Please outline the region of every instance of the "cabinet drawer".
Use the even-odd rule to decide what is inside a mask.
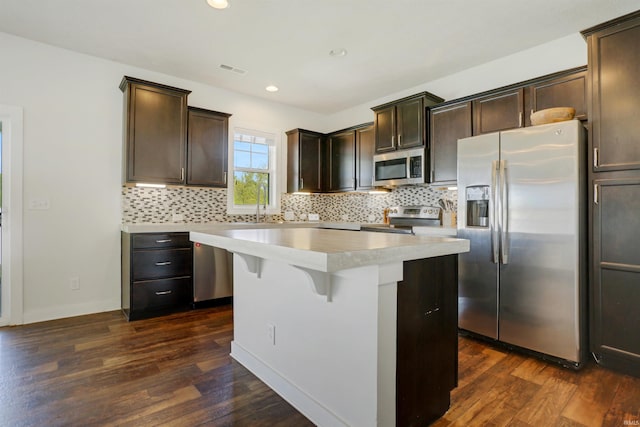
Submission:
[[[192,250],[189,248],[181,249],[140,250],[133,251],[132,260],[132,277],[133,281],[176,277],[192,275]]]
[[[167,279],[139,282],[134,282],[132,286],[131,305],[132,311],[137,311],[159,309],[188,305],[192,301],[191,282],[191,278],[179,278],[177,279]]]
[[[132,235],[132,243],[133,249],[158,248],[187,248],[191,247],[191,243],[189,239],[189,233],[137,233]]]

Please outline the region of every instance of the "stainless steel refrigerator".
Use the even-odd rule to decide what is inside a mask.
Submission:
[[[471,239],[471,252],[459,255],[459,328],[549,356],[567,366],[578,368],[586,357],[586,281],[585,144],[584,127],[578,120],[543,125],[466,138],[458,140],[458,237]]]

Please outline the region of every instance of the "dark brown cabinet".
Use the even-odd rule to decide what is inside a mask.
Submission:
[[[374,111],[374,116],[375,150],[377,153],[396,150],[396,135],[395,131],[396,127],[396,123],[395,106],[388,106]]]
[[[431,178],[429,182],[442,185],[451,184],[457,180],[457,140],[469,136],[525,126],[530,126],[530,113],[538,110],[562,106],[576,108],[576,119],[587,120],[587,70],[584,66],[552,74],[491,91],[447,102],[430,109],[430,146]]]
[[[190,91],[153,83],[125,76],[119,86],[124,94],[124,154],[123,181],[127,183],[136,183],[140,182],[181,185],[185,183],[187,123],[187,97]]]
[[[372,108],[374,115],[375,149],[376,153],[417,147],[426,145],[426,108],[434,105],[443,101],[443,99],[427,92],[423,92],[403,99]]]
[[[524,115],[523,111],[524,101],[524,88],[518,88],[481,97],[473,100],[473,134],[476,135],[501,131],[509,129],[518,128],[524,126]]]
[[[525,126],[531,126],[530,115],[534,112],[545,109],[557,107],[573,107],[576,111],[575,118],[581,120],[587,120],[587,106],[586,83],[587,69],[574,72],[572,72],[562,76],[534,83],[525,88]]]
[[[640,314],[640,253],[637,248],[640,237],[640,136],[640,122],[636,118],[640,105],[640,51],[637,44],[640,39],[640,11],[582,32],[587,37],[589,64],[588,84],[591,94],[589,101],[589,137],[591,149],[589,178],[591,183],[590,202],[591,244],[590,251],[590,348],[597,362],[601,365],[640,377],[640,341],[638,334]]]
[[[472,129],[471,102],[467,101],[440,107],[433,108],[430,113],[430,150],[431,172],[431,183],[450,183],[457,181],[457,143],[458,139],[472,136]]]
[[[600,364],[640,377],[640,342],[638,331],[640,320],[640,254],[638,247],[640,235],[640,174],[633,178],[597,178],[593,180],[595,195],[593,207],[593,259],[591,271],[592,283],[591,314],[591,350]]]
[[[186,184],[195,186],[226,187],[227,181],[228,139],[228,122],[229,114],[192,107],[188,107],[187,169],[187,175]]]
[[[295,129],[287,132],[287,192],[291,193],[300,191],[307,192],[320,192],[323,190],[322,185],[323,181],[322,170],[323,144],[323,135],[319,133],[300,129]]]
[[[328,135],[326,139],[327,163],[324,168],[327,179],[325,191],[334,192],[355,190],[355,177],[356,173],[355,168],[356,164],[355,151],[356,147],[355,140],[355,131],[350,130],[340,132]]]
[[[457,304],[458,293],[457,280],[457,255],[439,257],[403,262],[403,280],[397,284],[397,356],[396,379],[396,426],[420,426],[427,425],[444,414],[450,406],[450,391],[457,386],[458,369]]]
[[[373,180],[374,176],[373,169],[373,158],[375,151],[375,136],[373,124],[369,124],[355,130],[356,151],[356,190],[371,190],[373,187]]]
[[[129,320],[135,320],[159,315],[190,308],[193,301],[193,290],[192,283],[193,261],[192,245],[189,239],[189,233],[129,233],[121,232],[122,278],[122,311]]]
[[[595,171],[632,170],[640,170],[640,121],[638,117],[640,94],[640,50],[637,45],[640,38],[640,18],[636,17],[588,34],[588,42],[591,79],[592,102],[590,111],[591,137],[595,158],[593,163]]]
[[[374,135],[373,124],[369,123],[334,132],[325,136],[325,142],[326,154],[323,168],[325,180],[324,191],[331,192],[337,192],[359,190],[365,191],[373,189],[373,175]]]

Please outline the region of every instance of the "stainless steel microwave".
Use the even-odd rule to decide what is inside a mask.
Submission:
[[[425,182],[425,148],[416,148],[418,149],[404,150],[376,155],[374,157],[374,186],[392,186],[412,184],[420,184]]]

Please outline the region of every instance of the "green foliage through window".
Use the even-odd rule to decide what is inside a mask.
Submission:
[[[233,186],[233,195],[234,205],[239,206],[256,205],[259,191],[261,207],[269,204],[271,164],[271,155],[270,145],[274,142],[263,134],[247,131],[238,131],[234,133],[233,152],[233,175],[234,179]]]
[[[239,205],[256,205],[257,199],[257,191],[259,187],[261,189],[260,200],[260,205],[269,204],[269,173],[250,172],[234,171],[234,204]]]

